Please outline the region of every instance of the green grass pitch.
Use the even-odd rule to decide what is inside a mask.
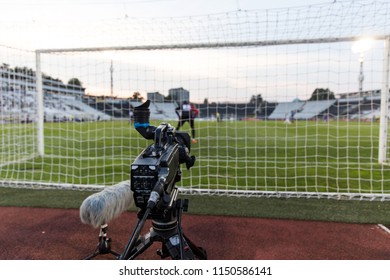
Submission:
[[[191,153],[197,157],[196,165],[189,171],[182,167],[183,177],[178,186],[226,190],[313,191],[334,192],[389,193],[390,167],[377,164],[379,123],[302,121],[287,125],[280,121],[226,121],[221,123],[197,120],[196,125],[198,144],[192,145]],[[0,150],[0,175],[2,180],[34,181],[75,184],[90,184],[109,185],[129,179],[131,162],[151,142],[142,138],[128,122],[124,121],[80,123],[45,123],[45,154],[43,158],[29,156],[36,153],[35,125],[2,124],[0,128],[2,143]],[[190,213],[198,214],[231,215],[258,217],[390,224],[390,203],[377,201],[282,198],[236,197],[232,196],[203,196],[190,196]],[[51,189],[47,190],[0,188],[0,206],[20,206],[70,208],[78,208],[82,201],[92,192]],[[187,123],[183,129],[189,131]]]
[[[196,120],[196,128],[198,143],[192,145],[191,153],[197,157],[196,165],[189,171],[182,167],[183,176],[179,186],[205,189],[292,192],[371,193],[378,194],[390,192],[390,166],[378,164],[378,151],[379,123],[332,121],[326,123],[321,121],[298,121],[289,125],[279,121],[257,121],[253,120],[217,122]],[[35,150],[34,136],[35,130],[33,124],[1,125],[3,145],[0,151],[0,175],[3,180],[58,182],[70,184],[109,185],[129,179],[131,162],[151,141],[144,140],[127,121],[114,121],[110,122],[62,123],[45,123],[45,157],[32,157],[25,160],[10,160],[10,149],[15,141],[25,141],[26,151],[15,151],[14,155],[27,154],[34,154]],[[190,131],[187,123],[182,130]],[[170,122],[175,126],[177,122]]]

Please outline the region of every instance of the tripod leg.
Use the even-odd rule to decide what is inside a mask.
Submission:
[[[105,225],[101,225],[99,236],[99,242],[97,245],[95,252],[83,259],[88,260],[92,259],[101,254],[111,254],[117,257],[121,255],[111,250],[111,239],[107,237],[108,224],[103,224]]]
[[[190,240],[186,237],[182,231],[181,222],[182,211],[187,211],[188,207],[188,200],[186,199],[184,200],[178,200],[177,205],[178,227],[178,232],[180,240],[181,245],[180,248],[181,252],[180,253],[181,258],[184,259],[182,258],[188,259],[187,257],[191,257],[190,259],[194,259],[205,260],[207,259],[207,255],[206,251],[202,248],[197,246]],[[189,255],[188,251],[190,251],[192,255]]]
[[[180,238],[179,234],[177,234],[172,236],[163,243],[164,247],[167,251],[166,256],[170,255],[172,259],[177,260],[207,260],[207,253],[202,247],[198,247],[183,234],[181,244],[180,243]],[[180,247],[183,246],[183,248]]]
[[[129,260],[133,260],[134,259],[141,254],[153,244],[154,235],[154,231],[153,233],[152,229],[149,235],[147,233],[146,235],[141,237],[136,243],[130,252],[127,259]]]
[[[179,236],[179,234],[177,234],[172,236],[167,240],[165,241],[163,245],[164,245],[168,253],[174,261],[175,260],[192,260],[196,259],[192,251],[184,238]],[[182,241],[180,241],[180,238],[182,238]]]
[[[98,252],[94,252],[96,253],[91,254],[83,259],[86,260],[90,260],[94,258],[98,255],[100,254]]]
[[[151,210],[152,209],[148,208],[143,215],[142,218],[138,219],[138,221],[130,239],[127,245],[126,246],[124,253],[120,255],[119,259],[124,260],[128,259],[132,259],[139,255],[137,248],[144,238],[139,239],[140,233],[144,226],[145,222],[148,217]],[[149,247],[152,244],[146,245],[147,243],[146,242],[145,246]],[[136,251],[137,252],[133,253],[135,249]],[[142,250],[142,251],[146,250],[146,248]]]
[[[188,245],[194,254],[197,258],[199,260],[207,260],[207,254],[206,250],[201,247],[196,246],[191,240],[186,237],[187,236],[183,234],[185,240],[187,241]]]

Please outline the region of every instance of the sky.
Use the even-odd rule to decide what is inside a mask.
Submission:
[[[277,0],[268,1],[246,0],[1,0],[0,16],[1,20],[71,20],[70,15],[85,19],[108,18],[135,17],[166,17],[189,16],[228,12],[238,10],[269,9],[297,6],[304,6],[327,2],[334,2],[327,0]]]
[[[211,42],[216,41],[264,39],[283,39],[293,37],[329,36],[328,32],[337,31],[339,36],[344,36],[343,31],[333,27],[323,30],[319,24],[323,11],[306,8],[312,5],[332,4],[335,0],[276,0],[268,1],[246,0],[0,0],[0,46],[8,46],[32,51],[39,49],[85,47],[95,46],[146,45],[206,41]],[[331,88],[336,94],[357,89],[358,63],[359,55],[351,53],[351,42],[335,44],[290,46],[280,46],[251,49],[186,50],[182,51],[153,51],[126,53],[108,52],[99,55],[77,56],[63,60],[47,56],[43,57],[43,71],[66,81],[76,75],[82,80],[89,94],[110,94],[110,64],[112,60],[115,96],[125,97],[138,90],[144,97],[147,92],[159,92],[165,95],[171,87],[183,87],[190,90],[193,101],[201,102],[206,98],[212,101],[230,101],[234,102],[249,101],[250,96],[260,94],[270,100],[308,99],[315,87]],[[381,68],[382,42],[376,42],[365,57],[365,89],[376,89],[380,83],[380,71],[374,70]],[[11,65],[28,64],[22,54],[15,55],[10,49],[4,56],[0,51],[0,57],[11,59]],[[353,29],[357,22],[344,23],[352,27],[345,34],[360,32]],[[331,17],[334,11],[330,10],[327,24],[332,25]],[[387,24],[382,22],[373,22],[374,27]],[[342,21],[342,14],[334,22]],[[308,30],[301,30],[300,26],[306,26]],[[34,66],[34,56],[30,62]],[[360,3],[373,2],[369,0]]]
[[[321,3],[331,3],[335,0],[295,0],[291,1],[283,0],[264,1],[248,0],[0,0],[0,21],[2,28],[0,32],[0,44],[7,45],[7,41],[12,41],[16,46],[30,49],[70,47],[77,46],[85,39],[85,34],[100,33],[94,37],[104,36],[107,44],[114,44],[116,38],[129,36],[120,34],[121,31],[116,27],[110,29],[109,25],[114,20],[132,20],[139,19],[144,21],[154,18],[179,18],[220,14],[237,11],[245,11],[275,9],[313,5]],[[93,26],[94,30],[87,29],[87,25]],[[75,36],[83,31],[84,35]],[[96,41],[93,45],[102,44]],[[134,30],[126,30],[127,34]],[[57,36],[60,32],[64,36]],[[103,26],[98,26],[98,21]],[[160,29],[155,33],[161,33]]]

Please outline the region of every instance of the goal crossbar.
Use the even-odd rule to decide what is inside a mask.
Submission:
[[[325,38],[303,39],[273,40],[240,42],[203,43],[183,44],[174,44],[152,45],[117,46],[97,47],[75,48],[42,49],[37,49],[35,53],[44,53],[67,52],[77,52],[110,51],[124,51],[147,50],[163,50],[186,49],[218,48],[250,47],[256,47],[285,45],[308,44],[336,43],[341,42],[347,42],[356,41],[363,38],[356,36],[351,37]],[[386,35],[370,36],[370,40],[383,40],[390,38],[390,34]]]

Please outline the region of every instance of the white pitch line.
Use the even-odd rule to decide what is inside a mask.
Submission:
[[[390,229],[385,226],[382,224],[378,224],[378,228],[379,227],[387,233],[390,234]]]

